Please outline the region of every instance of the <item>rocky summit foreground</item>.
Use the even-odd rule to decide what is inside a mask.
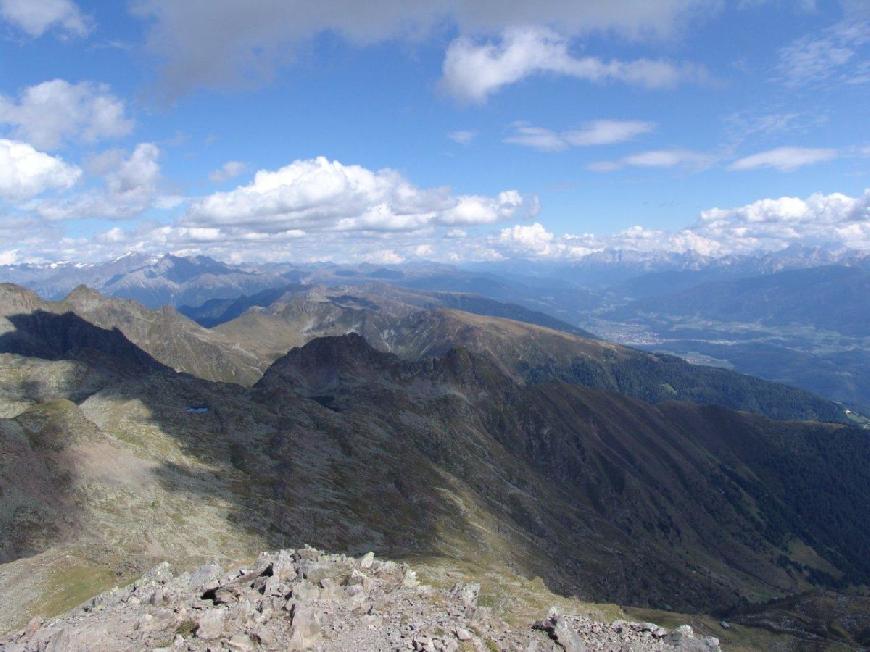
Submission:
[[[546,652],[679,650],[703,652],[720,650],[718,639],[696,637],[687,625],[670,631],[649,623],[614,622],[608,625],[582,616],[563,615],[553,609],[538,622],[512,626],[497,618],[488,607],[478,605],[479,584],[459,583],[441,590],[418,583],[415,572],[406,564],[377,560],[371,552],[358,559],[342,555],[326,555],[312,548],[261,554],[254,566],[225,572],[218,565],[206,565],[193,572],[173,575],[167,563],[160,564],[132,585],[99,595],[71,612],[49,621],[35,619],[24,629],[0,641],[0,650],[7,652],[110,652],[132,650],[246,651],[261,650],[302,651],[414,650],[431,652],[516,650]]]

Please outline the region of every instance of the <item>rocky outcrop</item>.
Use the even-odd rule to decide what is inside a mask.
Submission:
[[[529,652],[573,652],[606,650],[712,652],[720,649],[716,638],[697,638],[687,625],[671,631],[646,623],[600,623],[581,616],[562,615],[553,609],[543,621],[527,627],[507,625],[478,603],[479,584],[459,584],[443,590],[421,585],[408,565],[375,559],[370,553],[360,558],[324,554],[310,547],[261,555],[253,566],[225,572],[215,564],[174,576],[166,563],[159,565],[130,586],[104,593],[64,616],[45,622],[35,618],[26,628],[1,641],[0,648],[6,652],[64,652],[148,650],[232,650],[238,652],[258,650],[307,651],[415,650],[421,652],[446,652],[498,650],[521,650]]]

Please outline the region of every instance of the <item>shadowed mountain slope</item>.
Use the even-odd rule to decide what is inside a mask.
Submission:
[[[69,314],[77,318],[118,334],[110,336],[116,339],[120,333],[161,363],[171,368],[211,380],[252,384],[262,373],[263,364],[240,345],[226,340],[219,334],[205,329],[168,307],[151,310],[134,301],[106,297],[97,292],[84,287],[78,287],[63,300],[55,302],[45,301],[26,289],[3,283],[0,287],[0,318],[11,321],[34,313]],[[69,342],[82,346],[82,333],[74,333],[67,336]],[[18,328],[16,337],[26,337],[32,328]],[[27,351],[9,351],[23,353]]]
[[[292,347],[301,346],[315,337],[358,332],[374,347],[413,360],[440,355],[456,345],[493,358],[504,371],[520,382],[537,383],[559,380],[580,385],[616,391],[651,402],[683,400],[756,412],[778,419],[816,419],[826,421],[845,421],[843,408],[807,392],[722,369],[692,365],[674,356],[653,354],[528,323],[443,308],[421,308],[415,303],[420,297],[393,290],[363,292],[359,289],[318,288],[302,293],[287,293],[268,307],[251,309],[238,318],[214,328],[228,340],[242,343],[262,359],[273,360]]]
[[[779,423],[718,408],[669,403],[656,407],[614,394],[560,383],[522,387],[515,384],[490,361],[455,348],[440,358],[405,363],[393,355],[375,352],[359,335],[340,338],[322,338],[292,352],[274,364],[257,386],[258,390],[290,387],[340,413],[361,411],[394,419],[412,412],[422,421],[436,414],[449,434],[473,428],[533,465],[534,470],[570,498],[572,507],[589,510],[582,519],[605,518],[592,529],[599,533],[615,526],[611,546],[624,537],[640,572],[646,558],[653,565],[674,554],[672,573],[694,573],[693,556],[702,549],[712,556],[702,566],[729,565],[727,574],[743,572],[757,580],[765,574],[770,581],[789,565],[787,549],[799,541],[821,550],[818,568],[804,567],[803,573],[831,574],[831,579],[865,577],[870,569],[865,560],[868,549],[865,526],[841,527],[846,520],[861,517],[842,496],[870,495],[870,476],[860,460],[870,449],[870,440],[863,431],[811,424]],[[431,454],[448,465],[466,457],[451,451],[452,438],[439,437],[444,449]],[[707,590],[728,592],[711,575]],[[833,477],[843,470],[850,479],[846,487]],[[767,545],[769,558],[762,562],[758,552]],[[656,547],[656,563],[643,552]],[[571,551],[559,550],[557,554],[571,558]],[[644,591],[634,585],[627,593]],[[622,582],[642,582],[639,576]],[[799,563],[791,571],[802,574]]]
[[[77,288],[62,302],[46,302],[23,288],[7,284],[0,287],[4,297],[0,314],[38,310],[55,313],[71,312],[103,328],[118,330],[164,365],[202,378],[251,386],[271,363],[290,349],[321,336],[360,332],[375,348],[396,353],[404,359],[417,360],[440,355],[457,346],[492,357],[513,380],[532,384],[557,380],[616,391],[652,402],[683,400],[756,412],[780,419],[847,420],[842,407],[803,391],[716,368],[691,365],[675,357],[653,354],[518,321],[431,306],[430,300],[417,294],[382,286],[367,293],[349,294],[345,288],[290,290],[266,308],[256,307],[214,329],[205,329],[169,308],[152,311],[132,301],[108,298],[86,288]]]

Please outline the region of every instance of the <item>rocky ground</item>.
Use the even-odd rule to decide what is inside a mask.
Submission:
[[[441,590],[419,584],[414,571],[406,564],[378,560],[370,553],[360,558],[324,554],[312,548],[263,553],[252,567],[225,572],[218,565],[206,565],[193,572],[174,575],[166,563],[156,567],[131,586],[101,594],[75,610],[50,621],[35,619],[24,629],[0,641],[0,650],[7,652],[111,652],[127,650],[251,651],[255,650],[314,651],[410,650],[432,652],[515,650],[545,652],[681,650],[703,652],[720,650],[718,639],[697,637],[687,625],[670,631],[652,624],[618,621],[608,624],[551,610],[542,620],[524,627],[510,626],[478,603],[479,584],[461,583]]]

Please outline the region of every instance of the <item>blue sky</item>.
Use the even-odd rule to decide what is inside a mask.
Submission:
[[[129,250],[209,254],[237,260],[483,260],[516,257],[575,259],[606,248],[634,248],[717,256],[804,244],[870,249],[870,119],[870,13],[865,2],[679,0],[539,3],[439,0],[417,6],[386,0],[374,8],[346,0],[318,3],[222,0],[103,2],[60,0],[0,0],[0,261],[109,258]]]

